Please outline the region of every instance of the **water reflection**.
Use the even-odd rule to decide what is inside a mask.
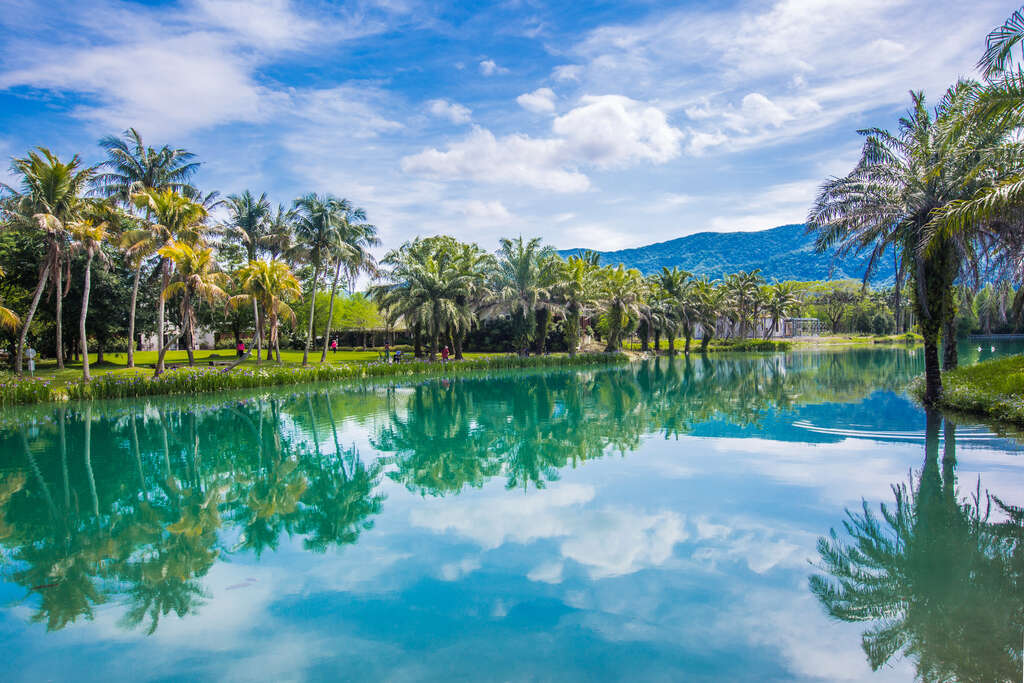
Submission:
[[[862,646],[873,671],[900,656],[912,659],[922,681],[1018,681],[1022,670],[1022,640],[1024,636],[1024,511],[982,490],[980,480],[973,494],[961,498],[956,479],[956,423],[931,411],[926,415],[925,456],[922,470],[908,483],[893,484],[894,505],[882,504],[877,516],[865,500],[859,512],[847,511],[843,536],[832,530],[817,543],[822,573],[810,577],[810,587],[830,616],[843,621],[871,623],[862,635]],[[940,427],[944,432],[940,462]]]
[[[807,443],[835,443],[866,427],[912,433],[921,414],[894,394],[921,368],[912,351],[898,350],[661,360],[614,369],[588,372],[519,372],[403,386],[253,393],[239,396],[73,406],[12,412],[0,435],[0,541],[4,580],[21,588],[16,602],[31,610],[30,618],[55,632],[77,621],[92,620],[101,606],[118,606],[119,626],[152,635],[169,617],[198,618],[211,601],[210,570],[230,560],[268,561],[289,546],[307,553],[346,552],[372,532],[387,503],[384,491],[436,498],[439,506],[458,495],[470,497],[490,481],[530,496],[591,461],[633,452],[653,438],[674,443],[685,436],[762,438]],[[680,514],[659,511],[655,514],[601,512],[624,527],[634,524],[641,540],[658,535],[641,524],[668,519],[674,526],[654,555],[662,565],[685,536]],[[594,492],[579,485],[541,493],[557,512],[590,501]],[[836,432],[808,430],[801,424],[823,420]],[[633,556],[623,553],[601,566],[616,567]],[[618,569],[588,574],[598,578],[624,575]],[[583,550],[567,544],[568,557],[583,557]],[[726,533],[707,524],[700,533]],[[296,573],[308,568],[291,557]],[[529,581],[544,573],[533,568]]]

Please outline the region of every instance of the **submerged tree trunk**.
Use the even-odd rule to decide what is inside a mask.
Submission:
[[[83,293],[79,325],[79,330],[82,358],[83,381],[88,382],[91,380],[90,374],[87,337],[86,328],[86,323],[91,285],[91,266],[94,256],[94,252],[91,248],[87,250],[87,257],[85,269],[83,288]]]
[[[17,375],[23,375],[23,366],[24,352],[28,331],[35,314],[44,288],[49,277],[50,265],[48,264],[44,266],[37,285],[19,337],[15,363],[15,371]]]

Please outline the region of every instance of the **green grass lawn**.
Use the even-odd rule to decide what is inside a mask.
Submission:
[[[1024,424],[1024,356],[1016,355],[986,361],[943,373],[943,395],[941,406],[948,409],[981,415],[1002,421]],[[915,383],[913,389],[919,396],[923,395],[924,383],[920,381]]]
[[[157,351],[136,351],[135,356],[136,367],[132,369],[127,368],[127,354],[123,352],[117,353],[104,353],[104,363],[97,365],[96,354],[90,354],[90,374],[95,377],[107,374],[128,374],[152,372],[158,356]],[[37,362],[35,377],[60,383],[80,380],[82,375],[82,363],[66,361],[64,370],[58,370],[54,359],[45,359]],[[364,351],[346,351],[328,352],[326,363],[330,365],[346,363],[364,363],[377,361],[379,357],[378,350],[371,349]],[[232,350],[198,350],[194,353],[196,365],[206,365],[213,361],[220,363],[236,361],[236,353]],[[281,350],[282,366],[300,366],[302,361],[303,350]],[[165,353],[165,365],[184,365],[188,363],[187,351],[178,350]],[[498,353],[464,353],[467,359],[506,355]],[[319,364],[321,349],[310,353],[310,364]],[[255,358],[251,357],[240,365],[247,367],[257,366]],[[264,360],[263,365],[277,365],[276,361]]]

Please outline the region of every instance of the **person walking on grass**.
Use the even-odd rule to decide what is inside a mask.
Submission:
[[[246,349],[245,343],[240,340],[236,346],[236,356],[240,358],[244,356]]]
[[[449,350],[447,345],[442,348],[441,354],[442,362],[447,364],[450,355]]]
[[[335,354],[338,350],[338,346],[337,339],[332,339],[331,344],[331,351]]]
[[[384,347],[384,357],[385,363],[391,363],[390,344],[387,342],[385,342]]]

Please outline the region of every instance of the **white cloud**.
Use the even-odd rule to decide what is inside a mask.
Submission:
[[[569,65],[561,65],[554,68],[552,72],[552,78],[558,81],[579,81],[585,67],[579,65],[571,64]]]
[[[471,119],[471,110],[461,104],[443,99],[434,99],[427,102],[428,109],[433,116],[446,119],[455,124],[461,124],[468,123]]]
[[[493,59],[484,59],[479,64],[480,72],[485,76],[491,76],[497,74],[509,73],[509,69],[499,66]]]
[[[524,93],[516,98],[517,103],[526,110],[536,113],[547,113],[555,111],[555,94],[550,88],[542,87],[530,93]]]
[[[452,200],[444,202],[445,208],[450,212],[467,218],[475,222],[492,223],[509,223],[514,217],[499,200],[491,200],[469,199],[456,201]]]
[[[497,138],[491,131],[475,126],[473,130],[464,140],[450,144],[447,150],[428,149],[402,159],[401,168],[407,173],[419,173],[442,179],[468,179],[485,182],[528,186],[558,192],[577,192],[587,190],[590,185],[588,178],[580,172],[564,168],[566,145],[563,139],[532,138],[525,135],[515,134]]]
[[[655,107],[619,95],[583,96],[580,106],[555,119],[553,126],[554,132],[565,137],[571,149],[582,159],[599,166],[621,166],[641,160],[663,163],[679,155],[683,133],[669,124],[664,112]]]

